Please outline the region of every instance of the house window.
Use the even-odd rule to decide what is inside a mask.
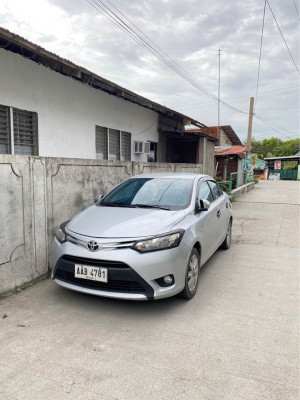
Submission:
[[[0,153],[5,154],[32,155],[38,155],[38,141],[37,118],[37,113],[27,111],[1,105],[0,106]]]
[[[131,133],[125,132],[121,132],[121,160],[124,161],[130,161],[131,159]]]
[[[108,160],[120,160],[120,131],[112,129],[109,129],[109,136],[108,145],[109,153],[108,151],[109,156]]]
[[[131,161],[131,133],[103,127],[96,126],[96,158],[104,160],[114,160]]]
[[[107,147],[108,139],[108,135],[107,128],[96,126],[96,157],[97,159],[106,160],[108,159]]]
[[[9,107],[4,106],[0,104],[0,154],[10,154],[11,150],[10,139],[11,134],[10,133],[10,111]]]

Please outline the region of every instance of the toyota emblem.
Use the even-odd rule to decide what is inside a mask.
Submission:
[[[89,241],[91,242],[88,242],[87,246],[90,251],[94,251],[98,250],[99,247],[98,243],[94,241]]]

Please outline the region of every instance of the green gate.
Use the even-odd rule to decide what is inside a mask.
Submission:
[[[292,170],[274,169],[269,169],[269,173],[280,173],[280,179],[285,180],[297,180],[297,170]]]

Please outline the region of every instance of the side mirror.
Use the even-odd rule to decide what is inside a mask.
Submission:
[[[95,204],[99,202],[104,196],[105,195],[100,195],[94,198],[94,202]]]
[[[205,211],[207,211],[209,208],[211,204],[208,200],[202,199],[200,199],[197,204],[196,212]]]

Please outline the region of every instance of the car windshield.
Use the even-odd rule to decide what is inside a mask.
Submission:
[[[193,180],[187,179],[154,178],[153,178],[135,178],[125,181],[109,193],[98,205],[100,206],[123,207],[150,208],[154,208],[172,210],[176,210],[186,208],[190,202],[192,191]]]

